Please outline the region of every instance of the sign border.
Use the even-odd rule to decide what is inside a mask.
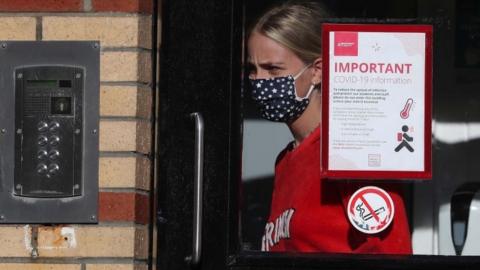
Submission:
[[[407,25],[385,24],[329,24],[325,23],[322,27],[322,105],[321,156],[320,173],[322,178],[337,179],[383,179],[396,180],[413,179],[424,180],[431,179],[432,175],[432,148],[431,144],[432,124],[432,50],[433,38],[432,40],[433,28],[431,25]],[[425,34],[425,81],[424,136],[424,171],[402,171],[380,170],[359,171],[357,170],[330,170],[328,166],[328,158],[329,152],[328,148],[329,138],[329,69],[330,31],[371,32],[384,32],[421,33]]]

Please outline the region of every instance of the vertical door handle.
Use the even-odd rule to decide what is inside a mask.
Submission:
[[[204,150],[204,123],[202,115],[196,112],[189,115],[195,120],[195,153],[194,176],[194,213],[193,222],[194,226],[193,231],[193,252],[192,256],[188,256],[187,259],[192,265],[198,265],[200,262],[202,251],[201,241],[202,239],[202,219],[203,197],[203,172]]]

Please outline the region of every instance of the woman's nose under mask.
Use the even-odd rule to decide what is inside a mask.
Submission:
[[[294,81],[311,65],[306,65],[296,76],[275,77],[267,79],[249,79],[252,87],[252,98],[257,104],[261,112],[263,118],[271,121],[288,123],[293,121],[303,114],[309,103],[309,98],[315,87],[312,83],[305,97],[298,97]]]

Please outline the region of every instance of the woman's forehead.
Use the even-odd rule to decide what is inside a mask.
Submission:
[[[274,63],[278,63],[288,61],[292,58],[296,56],[292,51],[270,38],[264,35],[257,32],[253,32],[248,41],[248,58],[249,62],[261,63],[265,62]]]

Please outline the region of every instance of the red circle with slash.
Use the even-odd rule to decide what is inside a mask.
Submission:
[[[347,211],[350,222],[357,230],[367,234],[376,234],[386,229],[392,222],[394,215],[394,204],[389,194],[382,189],[374,186],[367,186],[356,191],[351,197],[348,203]]]

